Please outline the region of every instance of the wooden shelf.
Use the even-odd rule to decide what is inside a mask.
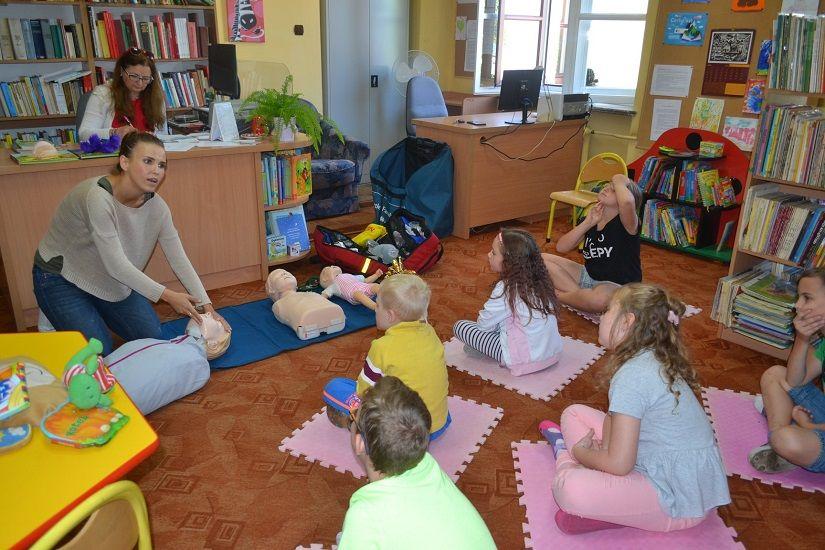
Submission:
[[[281,204],[269,206],[264,206],[264,212],[275,211],[285,209],[304,204],[308,201],[310,195],[306,195],[298,198],[294,200],[285,202]]]
[[[825,198],[825,189],[786,180],[757,175],[752,175],[752,179],[781,185],[789,188],[796,189],[808,192],[813,192],[821,195],[817,198]]]
[[[739,253],[747,254],[747,255],[777,263],[791,267],[795,267],[800,264],[774,256],[760,253],[740,248],[736,251]]]
[[[175,5],[153,4],[134,4],[126,2],[95,2],[87,1],[83,3],[88,7],[103,8],[109,7],[118,8],[141,9],[183,10],[193,10],[214,11],[216,6],[190,5]]]
[[[155,63],[163,63],[196,62],[208,61],[208,57],[199,57],[195,58],[154,58]],[[115,62],[118,60],[115,58],[95,58],[95,62]]]
[[[43,63],[70,63],[85,62],[88,60],[85,58],[50,58],[46,59],[6,60],[0,60],[0,64],[20,64]]]
[[[287,256],[269,261],[268,265],[271,267],[274,266],[282,265],[297,261],[303,259],[311,254],[311,249],[298,256]]]
[[[14,4],[31,5],[80,5],[81,2],[78,0],[68,0],[46,1],[18,0],[0,0],[0,5]]]
[[[790,348],[785,349],[781,349],[771,346],[760,341],[734,331],[733,329],[720,325],[719,337],[722,339],[779,359],[786,362],[790,352]]]
[[[819,93],[799,91],[784,89],[770,88],[766,88],[765,91],[766,93],[771,92],[790,95],[804,95],[809,97],[820,98],[825,98],[825,93]]]
[[[66,124],[74,126],[76,117],[75,113],[66,115],[50,115],[36,116],[14,117],[0,117],[0,129],[7,129],[54,126]]]

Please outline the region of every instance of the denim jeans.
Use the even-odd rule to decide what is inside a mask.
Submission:
[[[88,339],[94,337],[102,342],[104,356],[113,350],[113,344],[109,329],[126,341],[144,338],[161,338],[161,327],[160,322],[148,299],[133,290],[126,299],[116,302],[110,302],[96,297],[82,290],[58,274],[48,273],[35,265],[32,270],[34,291],[38,305],[57,331],[79,331]]]

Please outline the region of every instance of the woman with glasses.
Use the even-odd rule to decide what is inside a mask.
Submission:
[[[93,133],[105,139],[115,134],[123,137],[131,132],[140,131],[156,132],[165,130],[165,103],[158,73],[151,52],[136,48],[130,48],[117,60],[112,77],[109,81],[96,87],[89,98],[79,129],[80,140],[87,140]]]

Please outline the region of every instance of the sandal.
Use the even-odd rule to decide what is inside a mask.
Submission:
[[[750,463],[753,468],[760,472],[772,474],[781,473],[795,469],[797,466],[777,454],[769,444],[765,444],[752,450],[749,454],[748,458]]]

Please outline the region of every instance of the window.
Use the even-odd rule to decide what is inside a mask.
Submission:
[[[492,88],[500,83],[502,71],[508,69],[528,69],[541,65],[545,67],[545,85],[560,86],[565,93],[587,92],[597,101],[632,103],[638,76],[648,0],[497,0],[482,0],[479,4],[479,18],[484,20],[482,35],[478,45],[481,70],[476,72],[476,93],[493,92]]]

